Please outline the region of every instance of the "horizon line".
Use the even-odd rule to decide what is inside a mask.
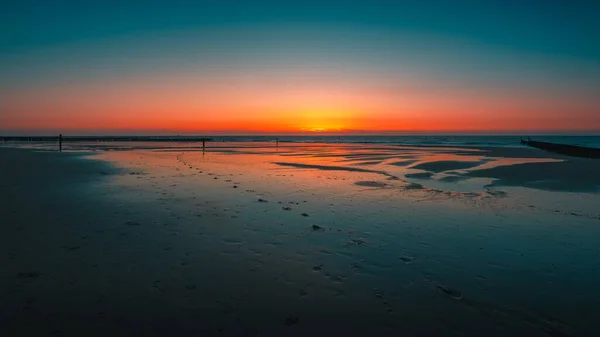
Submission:
[[[0,134],[0,138],[27,138],[31,137],[42,138],[48,138],[57,137],[61,135],[65,138],[91,138],[96,137],[101,138],[138,137],[156,137],[160,138],[171,137],[181,138],[186,137],[200,138],[223,137],[270,137],[274,138],[279,137],[376,137],[431,136],[505,136],[523,137],[532,136],[600,136],[600,130],[596,131],[517,131],[495,132],[440,132],[407,132],[353,133],[308,132],[302,133],[194,133],[134,133],[130,134],[124,133],[91,134],[77,133],[72,134],[64,133],[34,133],[30,134],[18,133]]]

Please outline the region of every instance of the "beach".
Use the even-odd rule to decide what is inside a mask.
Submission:
[[[2,216],[0,288],[0,333],[4,336],[44,335],[55,336],[103,335],[186,336],[301,336],[310,335],[382,336],[594,336],[599,332],[595,320],[600,314],[600,247],[597,243],[600,236],[600,160],[564,157],[527,148],[471,146],[418,146],[374,144],[321,144],[225,143],[213,143],[204,151],[197,145],[96,145],[62,153],[42,148],[0,148],[0,212]]]

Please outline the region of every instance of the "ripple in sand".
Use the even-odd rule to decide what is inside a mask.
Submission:
[[[408,166],[417,162],[419,160],[405,160],[401,161],[389,163],[390,165],[401,166]]]
[[[387,184],[382,182],[370,181],[358,181],[354,183],[355,185],[367,187],[380,187],[380,188],[388,186],[387,185]]]
[[[431,162],[427,162],[418,164],[412,167],[412,168],[430,171],[437,172],[441,172],[455,170],[459,170],[466,169],[481,165],[481,161],[433,161]]]
[[[419,184],[415,183],[410,183],[405,186],[404,185],[404,189],[408,190],[412,190],[423,189],[423,186]]]
[[[327,255],[331,255],[331,252],[326,248],[321,248],[320,250],[319,248],[319,253]]]
[[[420,172],[418,173],[413,173],[405,174],[406,179],[407,178],[424,179],[428,179],[432,177],[434,173],[430,172]]]
[[[492,196],[497,197],[506,197],[507,195],[508,194],[504,191],[498,190],[493,190],[489,189],[491,190],[486,190],[487,193]]]

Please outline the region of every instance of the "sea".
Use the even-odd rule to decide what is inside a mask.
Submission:
[[[286,143],[370,144],[400,145],[415,146],[464,146],[493,147],[522,147],[520,140],[524,139],[597,148],[600,148],[600,135],[540,135],[528,137],[524,136],[490,135],[211,135],[207,135],[212,143],[269,143],[273,142]],[[139,148],[168,147],[172,146],[191,145],[198,146],[203,135],[167,135],[153,136],[149,135],[123,136],[73,136],[65,135],[63,139],[66,148],[85,150],[90,148],[117,147],[121,145],[125,148]],[[0,146],[10,146],[14,145],[28,147],[28,142],[34,147],[40,148],[53,147],[57,140],[57,136],[48,136],[44,137],[0,137]],[[210,144],[206,146],[215,146]]]
[[[600,135],[573,136],[557,135],[548,135],[531,137],[490,135],[462,135],[458,136],[452,135],[420,135],[416,136],[410,135],[382,135],[360,136],[355,135],[341,136],[309,136],[220,136],[212,137],[213,141],[234,142],[259,142],[272,141],[277,138],[279,142],[309,143],[374,144],[429,146],[483,146],[506,147],[521,147],[520,139],[529,139],[557,143],[590,147],[596,147],[600,148]]]

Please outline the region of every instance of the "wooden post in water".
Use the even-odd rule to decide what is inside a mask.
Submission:
[[[59,152],[62,152],[62,134],[59,134]]]
[[[203,139],[202,139],[203,153],[205,150],[205,141],[207,140]]]

